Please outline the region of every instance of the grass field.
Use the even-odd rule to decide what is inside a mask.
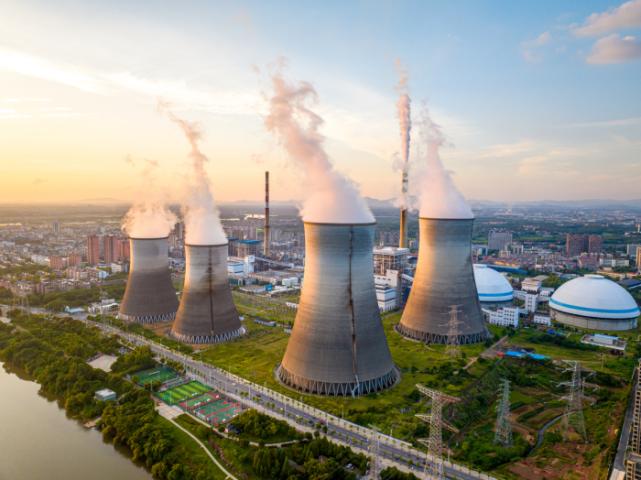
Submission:
[[[185,384],[180,385],[158,393],[157,396],[164,402],[170,405],[174,405],[185,400],[202,394],[211,390],[211,388],[204,385],[197,381],[192,381]]]
[[[421,343],[405,339],[394,331],[393,327],[399,320],[400,314],[394,313],[383,316],[383,323],[394,362],[401,371],[401,380],[397,386],[387,391],[356,399],[348,398],[327,398],[311,395],[304,395],[282,386],[274,377],[274,370],[282,359],[289,337],[279,329],[261,326],[249,321],[244,322],[249,333],[243,337],[228,343],[216,345],[204,350],[200,354],[202,359],[262,385],[267,386],[317,407],[364,425],[374,424],[386,432],[392,431],[400,438],[413,439],[420,422],[414,418],[414,413],[424,412],[425,408],[416,396],[415,383],[427,384],[453,394],[458,394],[471,384],[489,368],[491,362],[476,362],[464,373],[460,368],[486,348],[482,345],[461,346],[463,356],[455,362],[444,354],[444,346],[427,347]],[[450,376],[450,370],[459,370],[459,374]]]
[[[178,376],[176,372],[168,367],[163,366],[159,366],[154,368],[137,372],[131,377],[137,377],[137,381],[138,385],[145,387],[151,383],[156,382],[163,383],[174,379]]]

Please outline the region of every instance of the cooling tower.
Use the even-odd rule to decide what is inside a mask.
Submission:
[[[228,281],[227,270],[227,263],[228,243],[217,245],[185,245],[186,265],[184,286],[179,308],[171,332],[172,336],[187,343],[197,344],[222,342],[233,338],[243,333],[238,314],[234,305]]]
[[[178,301],[172,283],[168,265],[168,244],[167,237],[162,238],[130,238],[130,250],[131,254],[130,269],[124,297],[121,304],[119,317],[123,320],[146,324],[173,320],[178,306]]]
[[[442,219],[420,218],[420,241],[417,267],[412,288],[397,330],[403,335],[429,343],[452,343],[465,344],[481,342],[488,336],[483,320],[475,282],[471,257],[471,242],[473,218],[457,219]],[[456,322],[451,320],[451,309],[455,306],[458,313]],[[450,339],[454,335],[456,340]]]
[[[372,255],[374,224],[329,224],[305,222],[306,258],[302,291],[294,325],[286,351],[277,373],[283,383],[304,392],[327,395],[363,395],[393,386],[399,375],[392,361],[379,314],[374,285]]]

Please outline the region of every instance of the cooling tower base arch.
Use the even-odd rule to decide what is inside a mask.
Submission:
[[[400,378],[398,370],[394,368],[386,374],[378,378],[357,382],[332,383],[308,379],[295,375],[288,371],[281,365],[279,365],[276,372],[277,379],[286,386],[305,393],[329,396],[359,396],[382,391],[395,385]]]
[[[170,313],[161,314],[153,315],[143,315],[139,316],[135,315],[129,315],[122,313],[118,313],[118,318],[126,322],[130,322],[142,324],[154,324],[173,321],[176,315],[176,312],[172,312]]]
[[[395,330],[400,334],[406,337],[428,344],[456,344],[458,345],[473,344],[479,343],[484,341],[489,337],[489,333],[487,331],[483,331],[471,334],[465,334],[457,335],[455,341],[452,341],[447,334],[440,334],[420,331],[409,328],[399,323],[395,326]]]
[[[170,336],[181,342],[189,344],[214,344],[229,341],[244,335],[246,331],[244,327],[240,327],[239,329],[215,335],[189,335],[178,333],[174,331],[170,331]]]

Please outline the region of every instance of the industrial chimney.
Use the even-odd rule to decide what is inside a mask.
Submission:
[[[391,386],[397,381],[399,375],[392,361],[380,317],[375,294],[372,257],[374,223],[357,223],[349,224],[305,222],[306,256],[303,288],[293,329],[283,360],[278,369],[278,376],[284,384],[308,393],[327,395],[362,395],[378,391]]]
[[[186,268],[183,292],[175,321],[171,330],[171,335],[184,342],[194,344],[216,343],[226,341],[236,337],[245,332],[241,326],[228,283],[227,270],[227,261],[228,243],[216,245],[185,245],[186,259]]]
[[[173,320],[178,306],[178,301],[172,283],[168,265],[168,238],[132,238],[130,240],[131,263],[129,275],[123,300],[120,308],[119,317],[127,321],[144,324],[148,324]]]
[[[405,336],[428,343],[453,344],[468,344],[484,341],[489,335],[484,325],[474,277],[471,255],[471,243],[473,218],[428,218],[420,217],[419,221],[420,237],[418,261],[412,288],[397,330]],[[454,306],[458,312],[457,326],[450,323],[450,312]]]
[[[265,171],[265,196],[264,225],[264,256],[269,258],[270,252],[270,243],[271,239],[270,228],[270,218],[269,195],[269,171]]]

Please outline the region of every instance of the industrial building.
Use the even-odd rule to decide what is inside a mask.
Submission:
[[[474,276],[471,254],[471,242],[473,218],[426,218],[419,218],[420,240],[417,266],[411,291],[397,330],[405,336],[429,343],[453,343],[466,344],[484,341],[488,337],[488,332],[484,324]],[[451,325],[451,312],[454,307],[458,311],[456,325]]]
[[[569,281],[559,287],[549,300],[552,320],[567,325],[584,329],[601,330],[628,330],[636,327],[640,310],[632,296],[622,287],[616,283],[600,275],[586,275]]]
[[[474,264],[474,278],[478,294],[479,301],[485,304],[511,302],[513,298],[513,288],[505,276],[486,265],[482,264]]]
[[[238,336],[243,333],[238,314],[233,301],[227,274],[227,260],[228,244],[216,245],[185,245],[186,263],[184,286],[179,307],[171,331],[172,336],[184,342],[194,344],[203,344],[216,343],[229,340]]]
[[[305,222],[306,256],[304,281],[295,321],[285,354],[277,372],[279,378],[285,385],[309,393],[339,396],[349,395],[356,396],[375,392],[391,386],[397,381],[399,374],[392,361],[379,313],[372,270],[372,253],[374,224],[334,224]]]
[[[131,265],[125,292],[120,308],[119,317],[126,321],[147,324],[174,320],[178,306],[178,302],[169,271],[168,248],[168,237],[162,238],[130,238]]]

